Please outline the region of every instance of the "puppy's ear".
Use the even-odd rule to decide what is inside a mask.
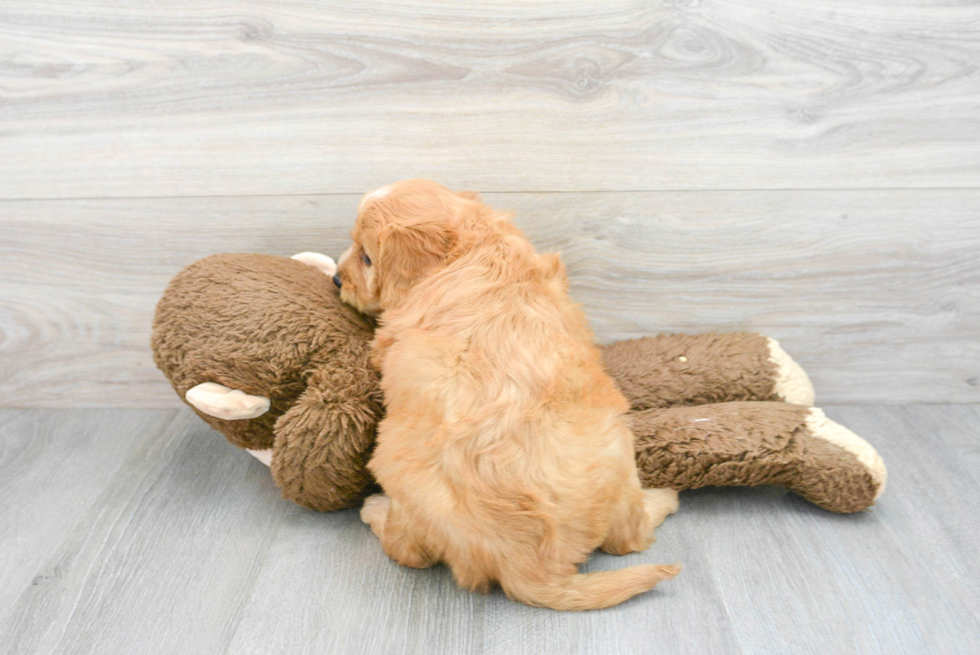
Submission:
[[[474,201],[482,203],[482,199],[479,193],[472,191],[457,191],[455,194],[465,199]]]
[[[457,232],[452,226],[433,222],[425,222],[407,225],[390,225],[383,228],[379,236],[378,282],[381,307],[386,309],[399,305],[404,296],[415,282],[426,275],[442,263],[455,243]]]

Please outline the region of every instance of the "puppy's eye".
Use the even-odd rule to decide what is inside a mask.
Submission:
[[[363,263],[367,266],[371,266],[372,262],[369,256],[365,253],[363,254],[362,255],[362,259]]]

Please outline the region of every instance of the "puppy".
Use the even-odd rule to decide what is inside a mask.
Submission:
[[[635,466],[633,436],[623,419],[628,404],[604,370],[581,308],[569,301],[566,273],[557,255],[539,255],[507,216],[484,206],[475,194],[457,194],[431,181],[413,180],[391,184],[362,198],[352,236],[354,243],[341,257],[336,278],[343,301],[380,318],[372,359],[381,371],[388,416],[379,424],[376,449],[368,466],[387,494],[368,497],[360,515],[379,538],[388,555],[403,565],[420,568],[447,562],[461,587],[487,592],[497,582],[509,597],[534,605],[569,611],[611,607],[677,574],[679,566],[648,565],[579,575],[576,567],[597,547],[616,555],[647,548],[653,537],[653,528],[678,507],[674,490],[641,490]]]

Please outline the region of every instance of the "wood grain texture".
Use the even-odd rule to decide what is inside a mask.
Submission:
[[[493,205],[517,210],[517,221],[539,248],[560,250],[568,267],[574,297],[583,304],[601,342],[669,331],[691,332],[749,330],[776,336],[813,377],[820,403],[977,402],[980,398],[980,341],[976,332],[980,308],[980,191],[934,191],[492,194],[485,197]],[[264,252],[287,255],[309,249],[336,254],[345,248],[358,196],[281,197],[3,202],[0,207],[0,406],[177,407],[179,401],[152,363],[148,343],[153,308],[169,279],[183,266],[209,253],[229,251]]]
[[[696,490],[681,494],[681,509],[658,530],[658,541],[649,551],[620,558],[596,553],[584,570],[619,568],[631,564],[680,561],[686,566],[678,578],[616,608],[590,613],[559,613],[509,602],[499,591],[485,597],[457,589],[445,567],[413,571],[389,561],[354,509],[324,516],[281,501],[264,468],[184,410],[0,410],[0,582],[0,652],[124,655],[143,651],[246,654],[289,653],[609,653],[713,654],[790,652],[804,654],[963,655],[975,653],[980,613],[975,544],[980,537],[978,469],[980,406],[962,406],[834,407],[827,413],[874,443],[889,467],[889,486],[873,510],[855,515],[831,515],[778,488]]]
[[[824,0],[692,0],[529,3],[518,0],[487,3],[277,0],[183,0],[152,4],[141,1],[5,0],[0,7],[0,198],[147,197],[361,192],[399,178],[425,176],[456,185],[496,191],[841,188],[976,188],[980,175],[980,8],[975,2],[919,0],[915,2]]]
[[[195,416],[171,411],[84,411],[0,413],[0,495],[4,520],[0,540],[2,586],[0,590],[0,653],[118,653],[149,652],[222,653],[237,626],[247,594],[274,535],[286,515],[298,508],[280,499],[266,468],[250,465]]]

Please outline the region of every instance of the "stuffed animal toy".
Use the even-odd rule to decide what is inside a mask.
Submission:
[[[155,361],[177,392],[208,424],[267,464],[284,497],[314,510],[330,511],[356,505],[371,491],[374,483],[367,469],[377,424],[384,411],[378,375],[368,362],[374,323],[342,303],[330,279],[336,268],[330,257],[305,252],[291,259],[259,254],[217,254],[190,265],[173,279],[156,308],[152,340]],[[603,362],[633,407],[629,417],[636,436],[636,455],[640,478],[645,486],[681,490],[709,486],[783,485],[820,507],[835,512],[855,512],[869,507],[885,488],[886,470],[881,459],[867,442],[813,408],[813,389],[805,373],[772,339],[756,334],[669,335],[618,342],[603,348]]]

